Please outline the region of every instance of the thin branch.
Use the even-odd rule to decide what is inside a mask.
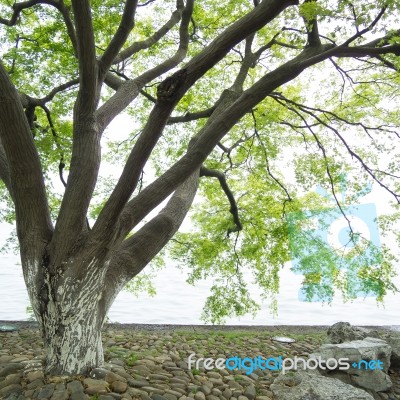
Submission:
[[[14,3],[12,7],[13,9],[13,13],[10,19],[7,19],[0,17],[0,24],[9,26],[13,26],[17,23],[21,13],[24,10],[32,7],[39,4],[49,5],[55,7],[60,12],[63,17],[67,30],[68,35],[70,38],[72,45],[74,49],[75,56],[77,56],[77,41],[75,29],[71,19],[69,10],[64,4],[63,0],[30,0],[24,2]]]
[[[267,169],[267,171],[272,180],[285,192],[287,198],[284,203],[284,211],[282,212],[285,212],[285,208],[287,200],[288,201],[292,202],[292,198],[289,193],[287,189],[272,173],[270,169],[269,161],[268,157],[268,153],[260,136],[257,127],[257,120],[253,109],[251,112],[253,120],[254,129],[254,133],[258,140],[263,150],[265,158]]]
[[[181,116],[170,117],[167,121],[167,125],[171,125],[177,123],[183,123],[192,121],[196,120],[210,117],[217,107],[214,104],[214,106],[202,111],[194,112],[195,113],[188,112]]]
[[[123,83],[114,95],[102,105],[96,113],[96,117],[101,131],[103,131],[113,119],[116,116],[122,111],[135,99],[146,84],[154,79],[170,70],[178,65],[186,56],[189,42],[188,27],[193,10],[194,0],[188,0],[185,8],[183,12],[180,28],[180,40],[178,48],[176,52],[172,57],[168,59],[134,79]]]
[[[351,37],[341,45],[347,47],[348,45],[356,40],[373,29],[383,16],[386,11],[387,7],[383,7],[377,16],[371,23],[371,24],[362,30],[360,31],[357,27],[357,31],[356,34]]]
[[[219,181],[220,185],[228,199],[230,204],[230,210],[229,210],[232,215],[235,226],[234,228],[229,228],[227,234],[230,235],[230,233],[241,231],[243,228],[239,215],[237,204],[234,196],[226,180],[225,174],[219,171],[205,168],[206,167],[201,167],[200,172],[200,176],[210,177],[217,178]]]
[[[56,87],[49,92],[46,96],[42,98],[37,100],[40,104],[45,104],[50,101],[59,93],[74,86],[79,84],[79,79],[74,79],[72,80],[67,82]]]
[[[113,64],[117,64],[129,58],[136,53],[142,50],[149,48],[156,43],[172,29],[181,19],[184,8],[184,4],[182,0],[177,0],[177,8],[172,14],[170,19],[156,32],[148,38],[142,41],[134,43],[125,49],[120,52],[113,60]]]
[[[400,205],[400,195],[397,194],[379,179],[377,177],[373,171],[355,151],[353,151],[346,141],[337,129],[332,126],[328,124],[312,112],[305,107],[298,105],[299,108],[305,113],[309,115],[316,120],[323,126],[327,128],[333,132],[340,140],[343,144],[350,155],[358,161],[363,168],[371,177],[376,183],[383,188],[393,196]],[[316,137],[314,131],[310,128],[308,124],[302,115],[296,110],[293,107],[285,106],[289,109],[298,115],[305,123],[310,131]],[[276,100],[279,102],[281,100]]]
[[[114,63],[119,51],[125,43],[130,33],[134,26],[134,21],[137,4],[137,0],[126,0],[124,9],[122,17],[120,23],[116,32],[114,36],[107,47],[99,61],[100,69],[100,75],[103,76],[113,63]]]
[[[0,24],[2,24],[8,26],[14,26],[17,22],[20,15],[23,10],[27,9],[39,4],[45,4],[53,6],[57,8],[58,8],[59,4],[56,0],[28,0],[30,1],[26,1],[18,3],[14,3],[12,7],[13,9],[13,13],[10,19],[7,19],[0,17]]]

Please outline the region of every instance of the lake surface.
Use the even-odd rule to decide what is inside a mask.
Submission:
[[[278,317],[273,317],[270,312],[268,304],[263,304],[262,308],[255,319],[250,316],[229,319],[227,323],[235,325],[329,325],[339,321],[347,321],[353,324],[368,325],[400,325],[400,295],[387,295],[385,305],[377,307],[375,298],[357,299],[351,303],[343,304],[340,299],[335,300],[331,306],[318,303],[307,303],[298,301],[298,292],[301,286],[302,276],[294,275],[288,266],[281,272],[281,290],[278,296]],[[154,282],[158,294],[153,298],[144,293],[138,298],[128,292],[121,292],[112,307],[108,316],[112,322],[129,323],[168,324],[202,324],[200,317],[205,300],[209,293],[211,282],[201,282],[194,287],[186,283],[186,274],[172,265],[160,271]],[[29,316],[26,311],[29,301],[23,278],[19,257],[11,254],[0,255],[0,320],[27,320]],[[7,233],[5,228],[0,233],[0,248],[3,243]],[[259,295],[259,290],[253,288],[255,298]],[[400,288],[400,281],[398,277],[395,282]]]

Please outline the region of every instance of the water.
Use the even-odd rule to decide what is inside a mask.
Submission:
[[[400,295],[387,295],[385,302],[385,307],[377,307],[376,302],[373,298],[357,299],[351,303],[343,304],[340,299],[335,300],[331,306],[317,303],[306,303],[298,301],[298,292],[301,285],[302,277],[293,274],[288,267],[281,271],[281,290],[278,296],[279,315],[274,318],[270,313],[268,304],[263,304],[261,310],[255,319],[250,316],[229,319],[227,323],[234,325],[329,325],[339,321],[347,321],[353,324],[368,325],[399,325],[400,315],[399,301]],[[129,323],[170,324],[202,324],[200,317],[205,300],[209,293],[211,282],[200,282],[194,287],[185,282],[186,274],[171,264],[159,273],[154,282],[158,294],[153,298],[144,293],[138,298],[128,292],[123,291],[119,294],[110,311],[108,316],[112,322]],[[22,275],[22,271],[18,256],[9,254],[0,256],[0,320],[27,320],[29,316],[26,311],[29,301]],[[259,293],[256,288],[252,288],[256,298]],[[400,287],[400,280],[397,278],[395,283]],[[0,239],[4,239],[4,229]]]

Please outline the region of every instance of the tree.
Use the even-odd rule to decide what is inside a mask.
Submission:
[[[230,286],[215,286],[206,306],[206,318],[214,312],[220,317],[256,309],[241,279],[240,262],[253,264],[258,281],[267,291],[276,289],[279,266],[290,259],[285,213],[321,205],[321,197],[303,192],[317,182],[326,186],[343,212],[337,193],[344,172],[354,181],[350,200],[368,178],[380,184],[398,200],[397,155],[394,151],[382,168],[379,157],[393,136],[397,141],[398,109],[384,101],[397,99],[400,40],[397,19],[399,11],[396,1],[354,2],[271,0],[248,2],[182,1],[146,1],[31,0],[1,5],[2,59],[0,66],[0,177],[9,202],[4,219],[15,213],[23,272],[33,310],[40,325],[46,349],[46,372],[50,374],[80,374],[103,361],[100,331],[107,312],[119,291],[145,268],[174,237],[172,253],[194,266],[192,280],[207,274],[214,268]],[[98,202],[98,178],[104,132],[115,117],[127,110],[136,123],[131,138],[110,145],[130,151],[120,177],[103,201]],[[364,263],[357,272],[366,282],[374,282],[381,297],[390,289],[391,264],[384,258],[375,269]],[[193,203],[201,177],[216,178],[227,198],[217,189],[215,180],[201,179],[204,201],[195,216],[199,229],[196,233],[175,235]],[[297,152],[295,163],[297,186],[283,183],[283,174],[278,171],[280,151],[284,148]],[[60,197],[52,192],[55,165],[66,190]],[[152,159],[158,176],[146,185],[143,170]],[[167,203],[158,214],[139,226],[146,216],[166,199]],[[338,287],[345,285],[330,260],[331,273]],[[315,81],[314,85],[302,84],[298,76]],[[231,217],[226,214],[228,201]]]

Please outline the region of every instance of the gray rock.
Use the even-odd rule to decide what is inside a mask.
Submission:
[[[98,367],[100,368],[95,368],[91,371],[89,375],[91,378],[98,379],[104,379],[107,374],[109,371],[109,370],[105,368],[102,368]]]
[[[206,397],[204,393],[200,391],[199,391],[194,395],[194,399],[197,400],[206,400]]]
[[[232,390],[228,388],[225,388],[222,394],[223,397],[228,400],[232,397]]]
[[[159,394],[155,393],[150,396],[152,400],[165,400],[167,399],[163,396]]]
[[[84,393],[84,389],[80,381],[75,381],[77,380],[67,383],[67,388],[69,391],[71,395],[77,395],[82,394]]]
[[[344,383],[352,385],[376,392],[388,391],[392,386],[392,382],[387,374],[390,364],[391,348],[386,342],[380,339],[372,338],[369,337],[363,340],[358,340],[337,344],[329,344],[323,345],[313,354],[309,358],[315,357],[327,362],[328,359],[347,359],[350,365],[350,369],[344,369],[340,370],[338,364],[334,370],[335,378],[339,379]],[[371,369],[377,368],[377,364],[367,366],[363,361],[369,362],[373,360],[383,362],[383,369]],[[332,370],[327,369],[319,372],[332,377]]]
[[[68,400],[69,398],[69,394],[67,390],[65,389],[63,390],[55,390],[51,398],[51,400]]]
[[[37,371],[32,371],[27,373],[26,378],[28,382],[32,382],[38,379],[42,379],[44,378],[44,374],[42,370],[35,370]]]
[[[20,383],[21,379],[21,374],[10,374],[12,375],[8,375],[4,380],[0,382],[0,389],[1,389],[11,384],[16,384]]]
[[[396,334],[392,333],[391,333],[389,337],[386,340],[392,349],[391,359],[390,360],[391,364],[391,368],[398,369],[400,369],[400,336],[393,336]]]
[[[351,381],[357,386],[363,388],[372,390],[376,392],[381,392],[389,390],[392,386],[392,383],[390,377],[382,371],[376,370],[372,371],[364,371],[360,375],[354,374],[350,375]]]
[[[247,397],[247,399],[252,400],[256,397],[256,389],[254,385],[250,385],[248,386],[247,386],[243,394],[244,394],[245,397]]]
[[[328,342],[333,344],[337,344],[357,340],[362,340],[368,337],[380,338],[379,333],[365,328],[353,326],[347,322],[338,322],[330,327],[327,332],[328,336]]]
[[[132,387],[136,388],[140,388],[145,386],[149,386],[149,382],[148,381],[142,380],[128,379],[128,384]]]
[[[54,384],[47,384],[41,388],[38,394],[37,399],[42,400],[46,399],[50,399],[54,392]]]
[[[354,363],[358,363],[362,360],[370,361],[373,360],[380,360],[383,364],[383,371],[387,372],[390,365],[391,347],[383,340],[375,338],[369,338],[369,337],[363,340],[358,340],[337,344],[327,344],[323,345],[314,353],[309,356],[317,358],[321,357],[322,360],[346,358],[348,359],[350,364]]]
[[[373,397],[364,391],[335,379],[324,377],[318,374],[305,371],[298,371],[279,375],[271,386],[272,391],[276,400],[363,400],[374,400]]]
[[[22,368],[22,365],[19,363],[6,363],[0,365],[0,377],[3,377],[8,375],[13,374],[18,371]]]
[[[0,390],[0,398],[3,398],[12,394],[18,394],[18,395],[22,393],[22,386],[19,384],[11,384],[5,387]]]
[[[177,396],[167,392],[163,395],[166,398],[164,399],[171,400],[179,400],[177,399],[183,396],[179,393],[179,397],[177,397]]]

